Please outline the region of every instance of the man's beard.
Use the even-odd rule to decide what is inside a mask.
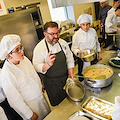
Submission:
[[[52,41],[48,40],[48,41],[51,45],[55,45],[58,41],[56,42],[55,43],[54,38]],[[59,38],[58,39],[59,41]]]

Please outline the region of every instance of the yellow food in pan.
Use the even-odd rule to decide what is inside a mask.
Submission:
[[[84,76],[92,79],[102,78],[106,79],[110,77],[113,73],[111,69],[107,68],[95,68],[88,70],[85,74],[84,72]],[[103,78],[103,76],[104,76],[104,77]]]

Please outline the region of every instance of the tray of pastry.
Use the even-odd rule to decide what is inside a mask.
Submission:
[[[83,111],[84,111],[100,119],[105,120],[112,120],[112,118],[113,110],[115,105],[114,104],[99,98],[92,96],[90,96],[84,103],[82,106]]]
[[[87,113],[80,111],[78,111],[74,113],[67,119],[70,120],[98,120],[98,119],[91,115]]]

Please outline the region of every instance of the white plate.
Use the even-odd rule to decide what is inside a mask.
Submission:
[[[120,69],[120,65],[117,65],[112,62],[113,59],[116,60],[120,60],[120,58],[118,57],[113,57],[115,58],[110,58],[109,61],[109,62],[112,66],[119,67]]]

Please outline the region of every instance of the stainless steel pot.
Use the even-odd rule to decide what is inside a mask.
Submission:
[[[94,64],[96,65],[92,65],[88,67],[85,69],[84,68],[83,74],[84,76],[86,72],[91,69],[98,68],[109,68],[112,72],[112,74],[109,78],[105,79],[93,79],[89,78],[88,80],[88,78],[84,78],[85,83],[90,86],[92,87],[96,87],[100,88],[105,87],[111,84],[112,82],[113,70],[110,66],[102,64]]]
[[[76,79],[72,80],[71,78],[68,78],[66,83],[65,88],[66,92],[69,97],[70,98],[74,101],[80,101],[84,98],[85,94],[85,89],[83,85],[77,80]]]
[[[82,61],[87,62],[93,61],[96,57],[97,54],[96,53],[94,49],[89,49],[82,51],[82,53],[80,55],[80,59],[81,57]]]

